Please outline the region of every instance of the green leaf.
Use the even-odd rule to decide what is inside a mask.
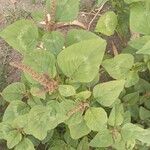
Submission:
[[[43,100],[37,97],[33,97],[33,96],[29,98],[27,102],[27,103],[31,108],[37,105],[43,105],[42,100],[43,102]]]
[[[135,93],[130,93],[125,95],[122,99],[123,101],[126,105],[131,105],[129,106],[133,105],[137,105],[136,104],[139,100],[140,99],[139,94],[139,92],[133,92]]]
[[[2,96],[5,100],[9,102],[19,100],[23,100],[21,99],[25,96],[26,92],[26,89],[24,84],[19,82],[15,82],[17,83],[13,83],[7,86],[2,92]]]
[[[75,140],[71,138],[69,131],[69,129],[65,132],[64,137],[65,142],[73,147],[77,147],[78,143],[79,143],[78,140]]]
[[[21,141],[22,137],[21,133],[16,130],[13,130],[9,132],[6,137],[7,142],[7,146],[10,150],[11,149],[15,146]]]
[[[107,12],[101,16],[97,23],[95,31],[97,32],[101,32],[101,33],[106,35],[109,36],[113,35],[115,31],[116,27],[118,23],[117,16],[113,11],[109,11]]]
[[[144,120],[149,119],[150,119],[150,111],[149,110],[144,108],[144,107],[141,106],[139,110],[140,119]]]
[[[46,97],[45,93],[46,95],[46,93],[39,88],[37,87],[31,87],[30,92],[33,96],[43,99],[47,98]]]
[[[150,145],[150,129],[148,128],[149,129],[145,129],[145,132],[144,130],[142,134],[137,136],[137,139],[143,143],[149,145]]]
[[[48,50],[52,53],[57,56],[59,53],[63,48],[65,40],[64,37],[60,32],[55,31],[53,32],[44,34],[43,38],[42,36],[43,47],[47,49],[45,50]]]
[[[59,89],[58,87],[59,92],[62,96],[67,97],[72,96],[76,94],[76,92],[73,86],[69,85],[59,85]]]
[[[89,150],[89,146],[88,139],[87,137],[84,137],[80,142],[77,148],[77,150]]]
[[[56,69],[55,62],[56,64],[55,56],[51,53],[47,51],[37,50],[35,50],[33,51],[24,57],[24,63],[29,66],[35,71],[38,73],[47,75],[51,78],[55,77],[56,73]],[[37,82],[33,80],[31,76],[26,73],[25,72],[25,77],[32,83],[37,83]]]
[[[29,112],[30,109],[28,105],[21,101],[14,101],[10,103],[6,109],[3,116],[3,121],[12,121],[18,116],[23,115]]]
[[[107,123],[107,114],[103,108],[98,108],[93,107],[89,108],[86,112],[84,117],[86,124],[91,130],[95,131],[99,131],[103,129],[103,128]]]
[[[39,10],[32,12],[32,14],[31,14],[33,19],[37,22],[39,23],[39,22],[43,21],[43,20],[45,16],[44,12],[42,11],[44,10]]]
[[[144,45],[148,42],[150,41],[150,36],[146,36],[148,35],[144,36],[143,36],[136,39],[130,41],[128,44],[132,47],[138,50],[140,50],[143,46]]]
[[[69,46],[76,43],[80,42],[84,40],[94,39],[101,38],[95,34],[91,32],[79,29],[73,29],[71,30],[67,33],[66,41],[66,45]]]
[[[124,114],[124,118],[123,125],[131,122],[131,115],[130,111],[126,111]]]
[[[126,80],[125,87],[130,87],[136,84],[136,82],[137,84],[139,80],[139,76],[137,71],[131,70],[133,71],[130,71],[126,77]]]
[[[104,40],[100,39],[91,39],[93,40],[88,40],[80,42],[71,46],[70,46],[61,52],[58,56],[57,61],[60,68],[65,75],[71,78],[76,81],[81,82],[89,82],[93,80],[97,74],[99,70],[99,67],[103,58],[105,49],[106,47],[106,43]]]
[[[83,91],[75,95],[75,98],[78,100],[82,100],[80,101],[88,99],[91,95],[91,92],[89,91]]]
[[[111,59],[106,59],[102,64],[102,65],[109,74],[109,75],[115,79],[125,79],[128,74],[134,63],[134,57],[130,54],[120,54]]]
[[[24,54],[29,52],[36,47],[38,36],[38,29],[37,27],[32,21],[28,20],[20,20],[10,25],[5,29],[1,32],[0,31],[0,36],[11,46],[15,49],[19,51],[20,53]]]
[[[123,106],[121,105],[115,105],[111,111],[110,116],[109,114],[108,124],[111,126],[120,126],[123,122],[124,119],[123,114],[124,116]]]
[[[20,130],[24,132],[28,126],[28,112],[27,114],[18,116],[14,119],[11,125],[12,125],[12,127],[16,129],[17,128],[18,129],[22,129]]]
[[[91,131],[87,126],[84,120],[83,119],[81,123],[70,126],[69,125],[70,134],[73,139],[78,139],[86,135]]]
[[[52,116],[56,119],[52,120],[54,121],[50,120],[51,124],[50,122],[51,125],[49,125],[49,128],[54,128],[59,124],[65,121],[66,119],[67,121],[67,117],[66,114],[67,114],[64,107],[62,107],[61,103],[58,102],[54,100],[51,100],[51,101],[47,103],[47,107],[51,107],[52,109],[51,116]]]
[[[6,141],[6,138],[9,132],[13,130],[14,130],[14,129],[9,122],[4,122],[4,121],[0,123],[0,133],[1,139],[5,139]]]
[[[76,150],[74,148],[67,144],[63,141],[58,139],[59,140],[54,140],[51,145],[49,149],[47,150]]]
[[[52,117],[50,117],[51,109],[52,111],[51,107],[47,108],[49,107],[42,106],[38,105],[40,106],[34,106],[30,111],[28,115],[28,128],[25,132],[28,134],[30,134],[37,138],[37,139],[42,140],[47,136],[47,132],[49,129],[50,124],[49,124],[51,119],[52,121],[56,118]]]
[[[17,145],[16,146],[14,150],[35,150],[33,143],[27,138],[25,138]]]
[[[123,0],[128,4],[130,4],[134,2],[147,1],[145,0]]]
[[[138,52],[137,50],[137,54],[141,54],[150,55],[150,39]]]
[[[133,5],[132,6],[130,12],[130,27],[132,31],[147,35],[149,35],[150,33],[150,11],[147,9],[145,4],[141,3],[137,3]]]
[[[73,111],[75,110],[79,107],[79,103],[77,102],[72,101],[74,100],[65,99],[67,100],[63,100],[63,102],[61,104],[61,109],[62,107],[65,111],[66,117],[67,115],[67,120],[64,122],[69,126],[71,126],[81,123],[83,119],[83,115],[82,117],[83,112],[82,111],[76,112]],[[70,111],[72,113],[73,112],[75,113],[71,115],[70,116]]]
[[[125,81],[123,80],[114,80],[116,81],[111,81],[104,83],[99,84],[95,86],[93,91],[94,97],[94,99],[95,97],[97,101],[101,104],[108,107],[112,105],[119,96],[121,92],[124,88]]]
[[[131,123],[127,123],[129,124],[125,124],[122,128],[121,133],[124,140],[136,139],[139,135],[141,135],[144,130],[145,129],[143,129],[140,127]]]
[[[56,18],[54,19],[58,22],[60,22],[73,21],[75,19],[76,19],[77,16],[79,11],[79,0],[57,0],[56,14]],[[51,0],[47,0],[47,4],[46,4],[49,10],[50,10],[50,4]]]
[[[107,147],[112,145],[113,143],[113,139],[111,134],[109,130],[105,129],[104,130],[100,132],[91,140],[90,145],[90,146],[95,147]]]

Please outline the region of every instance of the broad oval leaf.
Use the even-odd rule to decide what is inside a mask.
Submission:
[[[143,36],[130,41],[129,42],[128,44],[132,47],[138,50],[140,50],[144,45],[150,41],[150,36],[146,36],[148,35],[144,36]]]
[[[140,119],[145,120],[150,118],[150,111],[147,109],[141,106],[139,109],[139,113]]]
[[[29,112],[30,108],[28,105],[21,101],[14,101],[10,103],[6,109],[3,116],[3,121],[12,121],[18,116],[23,115]]]
[[[106,35],[109,36],[113,35],[115,31],[116,27],[118,23],[117,16],[113,11],[109,11],[107,12],[101,16],[96,26],[96,27],[95,31],[97,32],[101,32],[101,33]]]
[[[13,130],[9,132],[6,137],[7,142],[7,146],[10,150],[11,149],[15,146],[20,142],[22,138],[22,134],[16,130]]]
[[[105,106],[109,107],[115,102],[124,88],[125,82],[125,80],[113,80],[115,81],[104,82],[106,83],[101,83],[95,86],[93,92],[94,96],[99,103]]]
[[[72,20],[76,19],[77,16],[79,11],[79,0],[57,0],[56,7],[56,16],[55,20],[58,22],[59,22],[74,21]],[[51,0],[47,0],[46,4],[48,9],[50,10],[50,6]]]
[[[35,150],[33,143],[27,138],[25,138],[17,145],[16,146],[14,150]]]
[[[13,130],[13,129],[10,123],[6,122],[4,122],[4,121],[0,123],[0,139],[6,139],[7,136],[9,132]]]
[[[80,112],[77,112],[75,111],[79,104],[72,100],[66,99],[67,100],[63,100],[60,104],[60,107],[63,108],[64,112],[65,110],[65,114],[67,118],[67,120],[65,121],[65,125],[66,123],[69,127],[70,126],[81,123],[82,119],[83,119],[82,112],[78,111]]]
[[[111,59],[107,59],[103,61],[102,65],[109,74],[109,75],[115,79],[125,79],[128,74],[134,63],[134,57],[130,54],[120,54]]]
[[[83,91],[75,95],[76,100],[80,100],[78,101],[82,100],[81,101],[88,99],[91,95],[91,92],[87,90],[88,91]]]
[[[84,137],[80,142],[77,148],[77,150],[89,150],[89,148],[88,137]]]
[[[84,118],[86,123],[86,124],[91,130],[95,131],[99,131],[103,129],[107,122],[107,114],[103,108],[98,108],[92,107],[90,108],[86,111]]]
[[[70,126],[68,126],[70,131],[70,134],[73,139],[78,139],[86,135],[91,131],[87,126],[84,120],[83,119],[81,123]]]
[[[137,82],[138,84],[139,79],[140,79],[137,71],[131,70],[133,71],[131,71],[127,74],[126,79],[125,87],[130,87],[136,84]]]
[[[12,127],[16,129],[17,127],[17,129],[21,129],[23,132],[28,126],[28,113],[25,113],[27,114],[17,116],[13,121],[11,125],[12,125]]]
[[[62,71],[66,76],[71,78],[76,81],[81,82],[89,82],[93,80],[97,74],[99,70],[99,67],[103,58],[105,49],[106,47],[106,43],[104,40],[100,39],[91,39],[93,40],[89,40],[83,41],[68,47],[59,54],[57,60],[59,66]]]
[[[141,46],[141,48],[138,52],[137,50],[137,54],[139,54],[150,55],[150,40],[144,44],[142,48]]]
[[[116,105],[113,107],[109,116],[108,123],[110,126],[120,126],[123,122],[124,119],[123,114],[124,116],[123,106],[118,104],[119,105]]]
[[[43,47],[47,49],[45,50],[48,50],[52,53],[57,56],[59,53],[63,48],[65,40],[63,35],[59,32],[56,31],[54,32],[44,34],[43,38],[42,36]]]
[[[90,146],[95,147],[107,147],[112,145],[113,143],[113,139],[111,134],[109,130],[108,129],[104,129],[101,133],[100,131],[92,140],[91,139]]]
[[[33,70],[42,75],[43,74],[47,75],[51,78],[55,77],[56,73],[56,69],[55,62],[56,64],[55,56],[51,53],[47,51],[37,50],[35,50],[33,51],[24,57],[24,63],[33,69]],[[27,73],[25,73],[26,78],[32,83],[37,83],[37,82],[33,80],[31,76]]]
[[[150,13],[149,9],[147,9],[145,4],[143,3],[137,3],[133,5],[132,6],[130,12],[130,27],[132,31],[147,35],[149,35],[150,33]]]
[[[74,29],[70,30],[67,34],[66,41],[66,45],[69,46],[75,43],[76,43],[80,42],[84,40],[94,39],[101,38],[95,34],[91,32],[79,29]]]
[[[144,129],[137,125],[135,125],[131,123],[128,123],[126,124],[122,127],[121,132],[123,139],[125,140],[138,139],[136,138],[140,136],[140,135],[144,136],[141,134],[144,134]]]
[[[11,46],[15,49],[19,51],[20,53],[24,54],[29,52],[36,47],[37,42],[38,38],[38,29],[36,25],[31,21],[29,20],[23,20],[25,19],[17,21],[16,22],[10,25],[5,29],[1,32],[0,31],[0,36]]]
[[[15,82],[17,83],[13,83],[7,86],[2,92],[2,96],[5,100],[9,102],[19,100],[23,100],[21,99],[25,96],[26,92],[26,89],[24,84],[19,82]]]
[[[46,93],[47,92],[41,91],[41,89],[37,87],[32,87],[30,90],[30,92],[33,96],[38,98],[45,99],[46,97]],[[34,99],[34,98],[33,97],[33,99]],[[30,100],[31,100],[31,99],[30,98]]]
[[[48,109],[48,107],[37,105],[39,106],[34,106],[30,111],[28,115],[28,127],[25,131],[25,133],[30,134],[37,138],[37,139],[42,140],[47,136],[47,132],[49,129],[49,124],[51,119],[53,120],[56,118],[50,117],[51,110],[50,106]]]
[[[67,97],[72,96],[76,94],[75,88],[73,86],[69,85],[59,85],[59,89],[58,87],[59,92],[62,96]]]

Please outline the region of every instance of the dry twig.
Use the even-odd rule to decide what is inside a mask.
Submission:
[[[93,22],[99,14],[105,4],[104,2],[101,6],[101,8],[100,6],[97,12],[94,16],[92,20],[90,22],[88,26],[88,30],[90,30],[90,28]]]

